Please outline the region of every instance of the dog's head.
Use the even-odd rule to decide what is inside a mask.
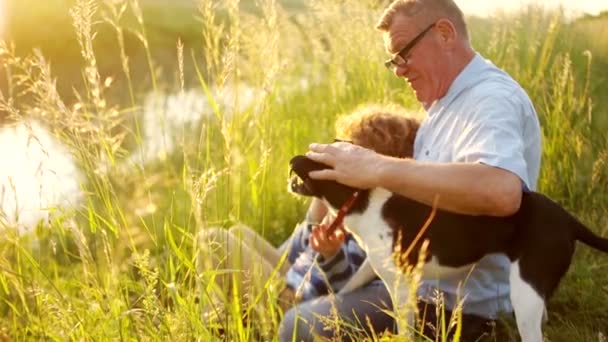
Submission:
[[[328,165],[316,162],[304,156],[299,155],[292,158],[290,162],[291,174],[292,176],[289,183],[289,188],[291,192],[306,196],[323,199],[336,210],[340,208],[355,192],[361,190],[330,180],[323,180],[313,179],[309,177],[309,172],[318,170],[331,169]]]

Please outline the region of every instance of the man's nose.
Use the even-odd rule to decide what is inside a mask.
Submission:
[[[402,65],[396,66],[395,66],[394,70],[394,74],[398,77],[404,77],[406,72],[407,72],[407,63],[403,63]]]

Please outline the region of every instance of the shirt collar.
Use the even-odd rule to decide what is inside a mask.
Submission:
[[[476,82],[478,81],[478,75],[486,67],[486,62],[482,56],[477,53],[474,56],[470,61],[454,80],[449,88],[447,93],[441,98],[434,102],[428,111],[429,116],[431,116],[442,108],[448,107],[460,93],[467,89]]]

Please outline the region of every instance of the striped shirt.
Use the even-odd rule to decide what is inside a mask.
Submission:
[[[309,246],[309,241],[312,231],[313,223],[302,222],[294,231],[291,237],[284,244],[281,249],[289,247],[287,258],[292,265],[285,276],[287,285],[296,291],[296,296],[302,300],[309,300],[330,293],[338,292],[358,269],[366,258],[366,254],[355,241],[351,234],[347,234],[344,242],[341,248],[334,257],[326,260]],[[377,277],[374,281],[380,281]]]

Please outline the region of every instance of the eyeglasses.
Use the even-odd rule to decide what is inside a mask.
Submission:
[[[347,140],[337,139],[337,138],[332,141],[334,142],[341,142],[353,144],[353,141],[351,140]]]
[[[407,56],[412,48],[420,41],[429,30],[435,26],[435,22],[426,28],[419,34],[414,38],[407,44],[397,53],[390,59],[386,60],[384,64],[389,70],[394,71],[397,67],[402,66],[407,63],[407,58],[403,56]]]

